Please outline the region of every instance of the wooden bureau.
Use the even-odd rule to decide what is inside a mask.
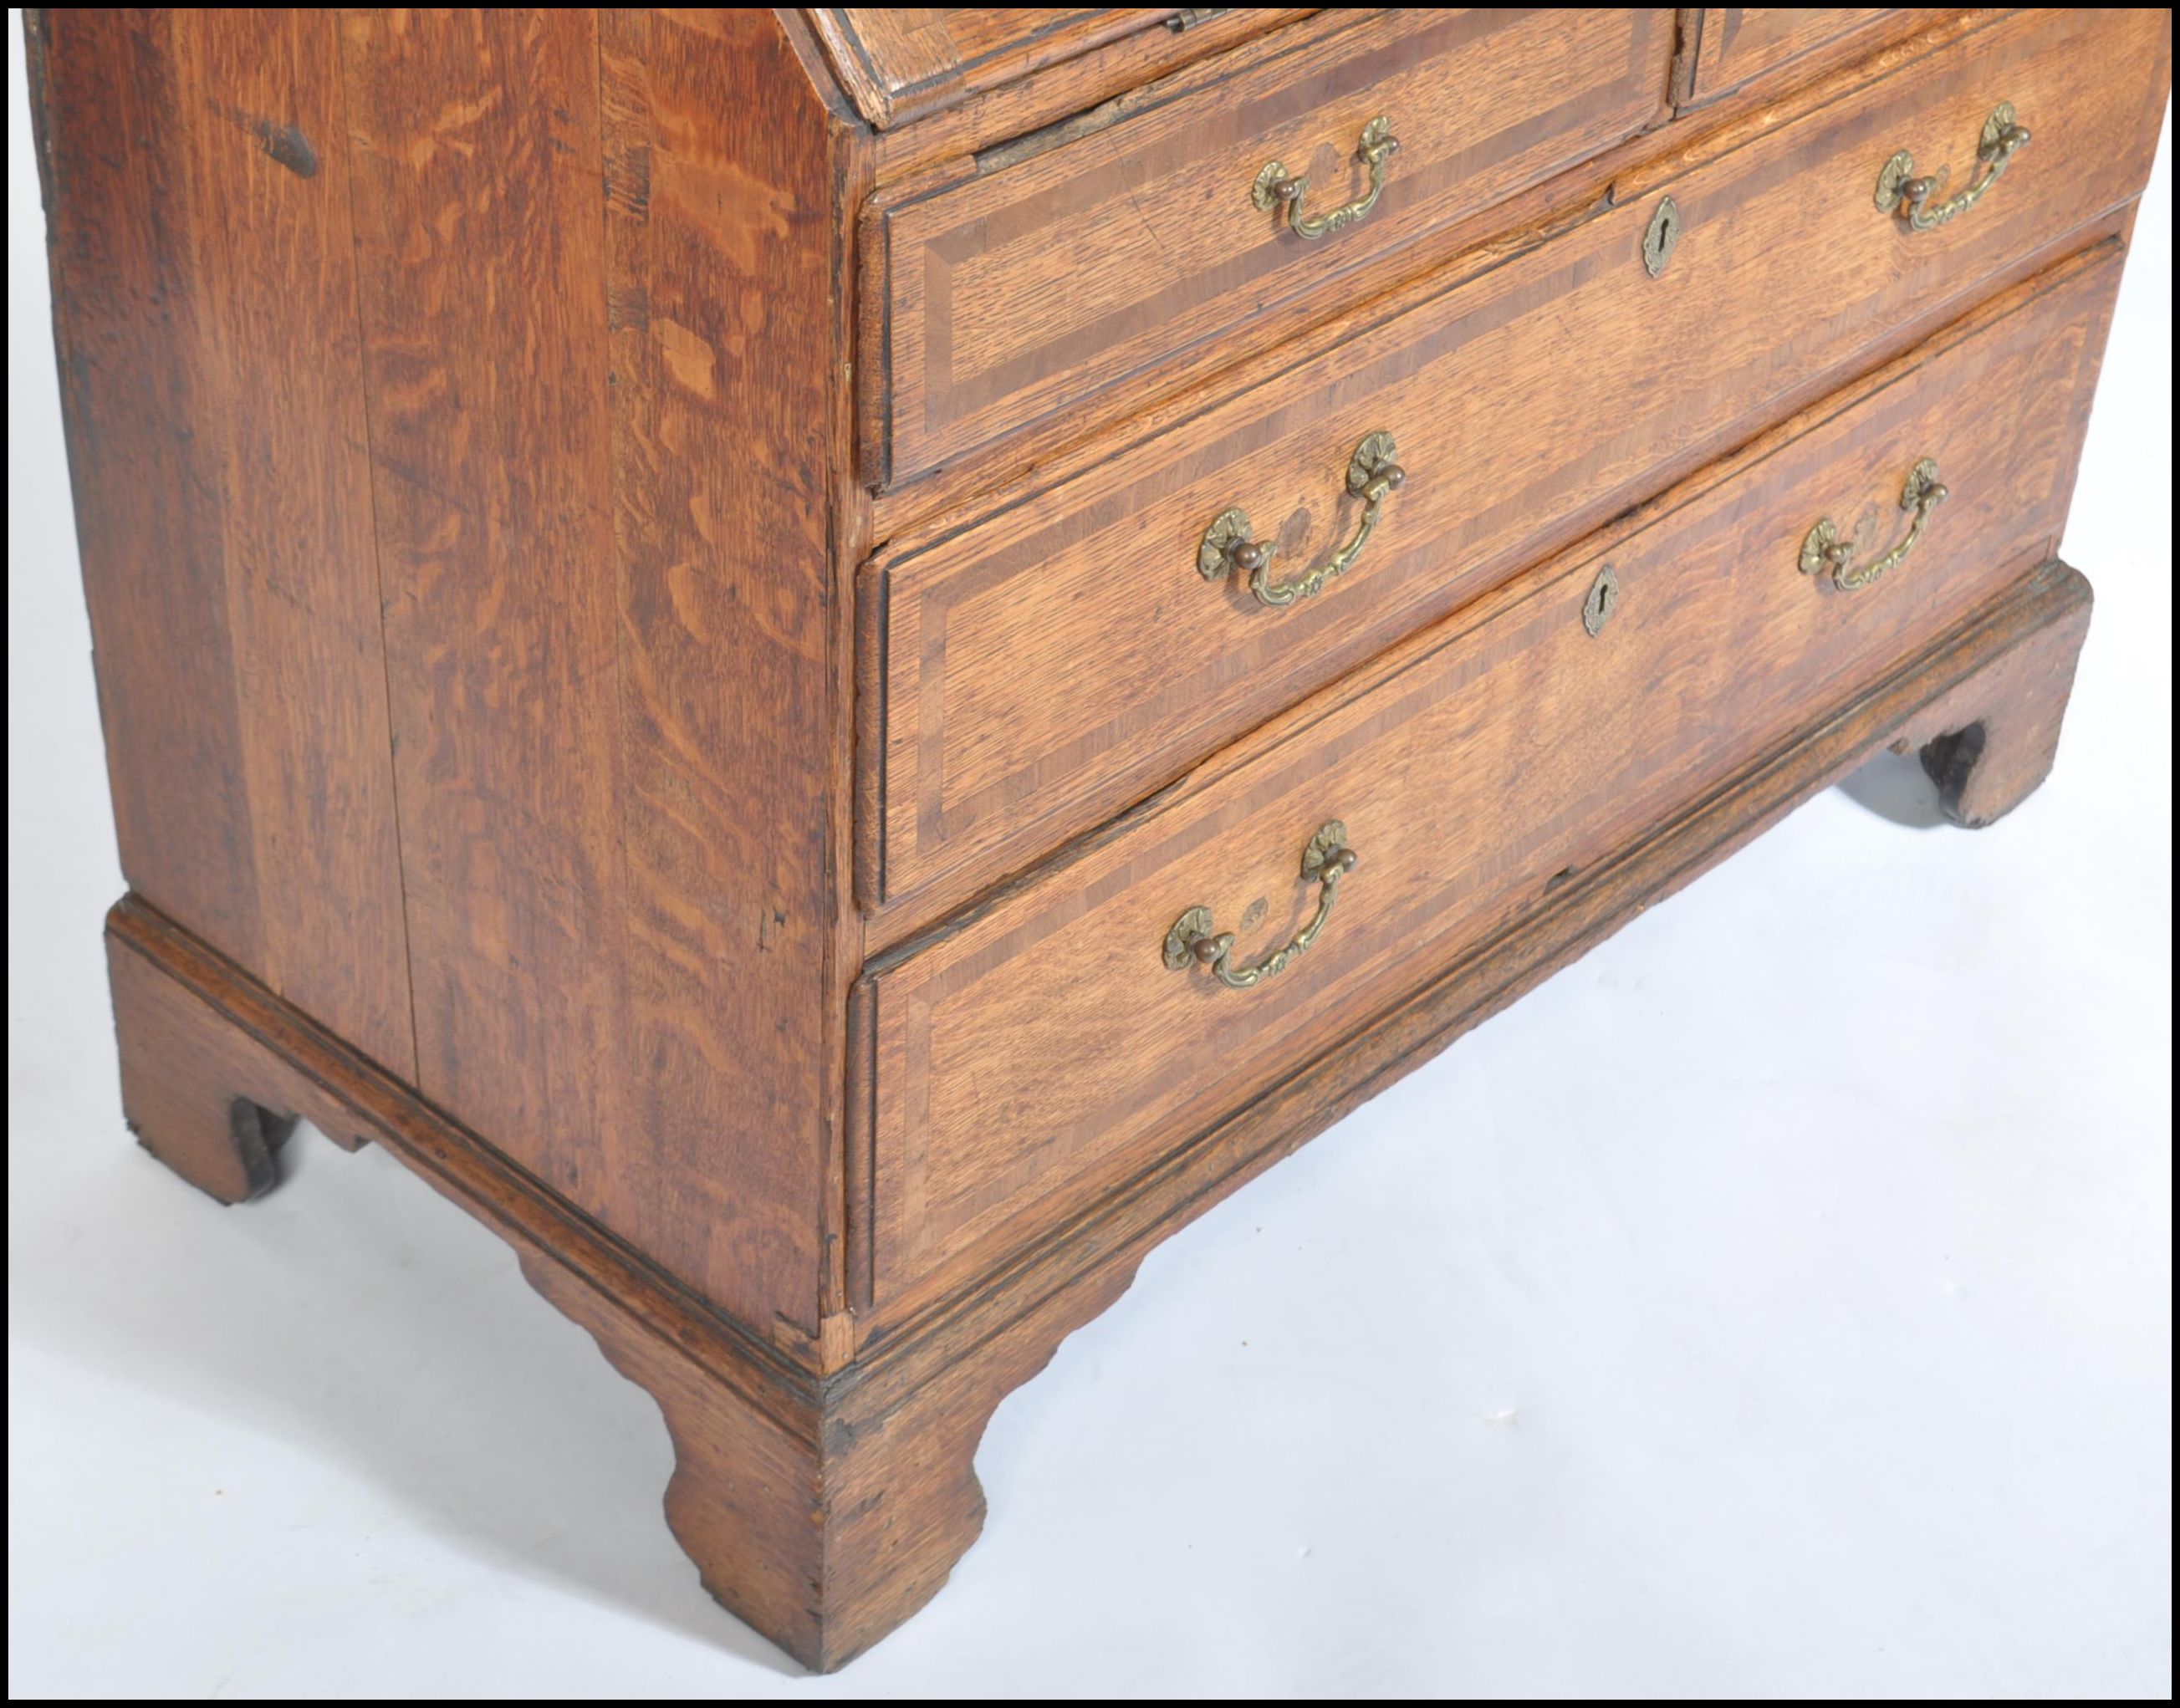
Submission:
[[[2022,800],[2051,764],[2090,595],[2056,557],[2114,296],[2168,92],[2170,14],[2141,10],[851,10],[30,13],[28,25],[66,425],[117,826],[129,889],[107,921],[125,1111],[146,1148],[223,1201],[265,1192],[299,1118],[346,1147],[378,1141],[512,1243],[531,1280],[660,1403],[677,1451],[667,1518],[718,1599],[811,1667],[842,1665],[933,1594],[983,1522],[972,1457],[993,1408],[1122,1289],[1153,1242],[1878,750],[1918,750],[1950,817],[1979,826]]]

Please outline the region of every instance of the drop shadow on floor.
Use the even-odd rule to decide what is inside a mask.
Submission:
[[[1937,786],[1924,770],[1918,750],[1897,754],[1888,750],[1881,751],[1838,785],[1839,791],[1863,809],[1892,823],[1908,828],[1924,830],[1941,828],[1947,823],[1940,808]]]
[[[50,1217],[14,1232],[47,1251],[14,1250],[10,1329],[133,1386],[325,1456],[412,1514],[418,1528],[514,1574],[556,1584],[776,1676],[805,1678],[802,1667],[711,1600],[666,1527],[660,1502],[674,1458],[656,1403],[610,1369],[588,1336],[529,1291],[508,1248],[374,1146],[347,1157],[306,1123],[282,1146],[282,1182],[265,1201],[222,1209],[129,1145],[115,1120],[112,1162],[63,1183],[99,1200],[82,1208],[47,1202]]]

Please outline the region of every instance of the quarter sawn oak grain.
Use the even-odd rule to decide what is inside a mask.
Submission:
[[[270,1190],[299,1119],[349,1148],[374,1140],[511,1243],[530,1281],[660,1403],[676,1453],[665,1516],[718,1600],[812,1667],[842,1665],[932,1595],[983,1520],[972,1457],[992,1409],[1122,1288],[1155,1240],[1879,749],[1916,750],[1949,816],[1983,825],[2017,805],[2052,764],[2090,598],[2056,552],[2112,296],[2166,91],[2169,14],[2136,11],[1385,13],[1341,8],[505,10],[34,12],[27,25],[70,460],[124,870],[107,934],[125,1116],[146,1151],[225,1203]],[[1339,487],[1356,440],[1387,430],[1407,472],[1351,572],[1283,612],[1196,566],[1211,516],[1241,504],[1293,574],[1357,521]],[[1299,849],[1332,818],[1360,858],[1304,956],[1245,991],[1161,953],[1181,909],[1201,903],[1251,959],[1292,937],[1315,903]],[[1979,126],[2008,100],[2034,143],[1971,208],[1924,233],[1874,205],[1877,168],[1897,148],[1968,183]],[[1403,144],[1379,204],[1316,241],[1248,205],[1248,179],[1276,153],[1322,208],[1360,193],[1352,133],[1382,111]],[[1949,490],[1886,578],[1858,592],[1798,567],[1820,516],[1868,563],[1904,535],[1901,483],[1925,456]],[[1643,244],[1670,195],[1679,240],[1661,269]]]
[[[74,13],[52,28],[31,14],[29,41],[44,85],[69,93],[38,108],[64,416],[122,867],[132,890],[168,909],[395,1073],[416,1068],[359,329],[344,96],[334,21],[323,13]]]
[[[378,520],[417,1030],[418,1086],[614,1229],[746,1321],[817,1336],[826,1089],[823,973],[833,914],[825,872],[828,721],[825,320],[784,309],[825,304],[835,291],[826,113],[769,15],[487,12],[359,14],[345,21]],[[743,459],[751,444],[769,447],[757,479]]]

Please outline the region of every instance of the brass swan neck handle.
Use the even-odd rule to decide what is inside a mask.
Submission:
[[[1235,989],[1247,989],[1281,972],[1314,943],[1331,915],[1340,879],[1357,865],[1357,856],[1346,844],[1346,827],[1337,820],[1323,825],[1312,838],[1301,860],[1302,878],[1320,884],[1319,901],[1312,919],[1286,943],[1255,963],[1236,966],[1232,959],[1236,934],[1214,931],[1212,910],[1200,904],[1185,911],[1165,935],[1162,959],[1170,969],[1181,970],[1193,964],[1208,967],[1223,986]]]
[[[1308,187],[1307,178],[1291,175],[1283,162],[1274,160],[1262,168],[1252,186],[1251,200],[1260,211],[1284,206],[1289,228],[1303,239],[1319,239],[1360,221],[1374,209],[1385,184],[1385,163],[1399,147],[1386,117],[1371,118],[1361,132],[1355,157],[1367,169],[1368,185],[1366,194],[1357,200],[1318,214],[1304,216],[1301,204]]]
[[[1842,536],[1830,516],[1821,518],[1804,538],[1798,557],[1802,573],[1814,574],[1829,570],[1836,586],[1850,592],[1870,585],[1905,561],[1921,539],[1932,514],[1950,494],[1940,481],[1937,462],[1927,457],[1917,460],[1907,478],[1899,499],[1899,508],[1913,515],[1907,535],[1883,555],[1858,568],[1854,562],[1858,548],[1855,541]]]
[[[1253,539],[1248,515],[1239,507],[1230,507],[1214,518],[1199,542],[1197,568],[1206,580],[1217,580],[1236,570],[1247,575],[1251,591],[1261,605],[1279,609],[1314,596],[1354,564],[1380,519],[1385,499],[1405,482],[1405,470],[1395,461],[1396,448],[1391,434],[1380,431],[1366,436],[1351,455],[1345,479],[1348,494],[1363,499],[1363,511],[1353,535],[1320,565],[1285,583],[1273,580],[1271,565],[1277,549],[1274,541]]]
[[[2001,102],[1985,119],[1977,144],[1976,173],[1968,187],[1947,200],[1933,200],[1944,193],[1948,169],[1941,165],[1934,174],[1915,176],[1913,155],[1904,148],[1891,155],[1880,170],[1874,200],[1881,212],[1899,214],[1910,231],[1924,233],[1946,223],[1970,208],[1996,184],[2013,157],[2031,140],[2029,130],[2017,123],[2013,104]]]

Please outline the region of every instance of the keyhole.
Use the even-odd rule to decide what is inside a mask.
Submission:
[[[1599,571],[1584,601],[1582,613],[1585,630],[1594,637],[1599,634],[1616,608],[1620,590],[1616,577],[1609,565]]]
[[[1669,195],[1661,200],[1647,229],[1642,246],[1643,261],[1648,272],[1653,278],[1660,275],[1668,264],[1680,233],[1681,225],[1676,202]]]

